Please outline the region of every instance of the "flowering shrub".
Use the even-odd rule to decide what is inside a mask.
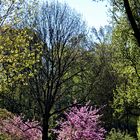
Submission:
[[[100,119],[101,115],[98,114],[99,110],[100,109],[94,109],[88,105],[85,106],[80,108],[76,107],[72,107],[69,111],[69,113],[65,113],[66,117],[66,120],[59,123],[60,125],[60,130],[54,130],[54,132],[58,134],[57,140],[102,140],[104,139],[105,129],[101,127],[100,123],[101,123],[99,119]]]
[[[12,139],[13,140],[26,140],[24,139],[31,140],[41,140],[42,133],[41,132],[41,127],[40,127],[38,122],[36,121],[28,121],[24,122],[23,119],[24,118],[20,116],[16,116],[10,113],[3,109],[0,109],[0,134],[4,134],[10,136],[8,137]]]

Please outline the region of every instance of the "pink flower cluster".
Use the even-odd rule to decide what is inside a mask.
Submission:
[[[70,113],[65,113],[66,117],[67,120],[65,121],[60,122],[60,130],[55,130],[55,133],[59,134],[57,140],[102,140],[104,139],[105,129],[100,126],[100,122],[101,123],[99,119],[100,119],[101,115],[98,115],[99,109],[94,109],[88,105],[85,106],[80,108],[76,107],[71,108],[69,112]]]
[[[35,121],[28,121],[24,122],[22,117],[18,116],[14,116],[11,118],[12,117],[7,117],[7,119],[0,119],[0,133],[1,133],[5,134],[14,139],[18,139],[25,140],[25,139],[30,140],[41,140],[42,135],[41,128],[39,125],[39,123]]]

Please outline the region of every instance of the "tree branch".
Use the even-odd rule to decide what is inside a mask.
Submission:
[[[134,32],[134,35],[138,43],[139,47],[140,47],[140,32],[135,20],[133,15],[132,12],[130,5],[128,0],[123,0],[126,13],[132,28]]]

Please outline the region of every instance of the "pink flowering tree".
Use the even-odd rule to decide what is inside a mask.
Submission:
[[[41,140],[42,135],[41,128],[39,125],[40,124],[36,121],[28,121],[24,122],[23,119],[24,118],[20,116],[16,116],[12,114],[9,112],[8,112],[4,109],[0,109],[0,134],[4,134],[6,135],[13,140],[26,140],[24,139],[31,140]],[[3,116],[2,114],[3,112]]]
[[[97,114],[99,113],[99,109],[94,109],[87,104],[86,106],[78,108],[79,107],[72,107],[69,111],[68,113],[65,113],[66,117],[66,120],[59,123],[60,127],[60,129],[58,130],[54,130],[54,132],[58,134],[57,140],[104,140],[104,135],[106,131],[105,130],[102,126],[101,128],[101,123],[100,119],[101,115]]]

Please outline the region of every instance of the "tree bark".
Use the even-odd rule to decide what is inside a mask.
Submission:
[[[49,122],[49,114],[45,113],[43,116],[43,123],[42,130],[43,128],[42,133],[42,140],[48,140],[49,139],[48,136]]]
[[[138,43],[138,44],[140,48],[140,31],[136,22],[132,13],[132,11],[128,0],[123,0],[126,13],[129,21],[134,32],[134,35]]]

